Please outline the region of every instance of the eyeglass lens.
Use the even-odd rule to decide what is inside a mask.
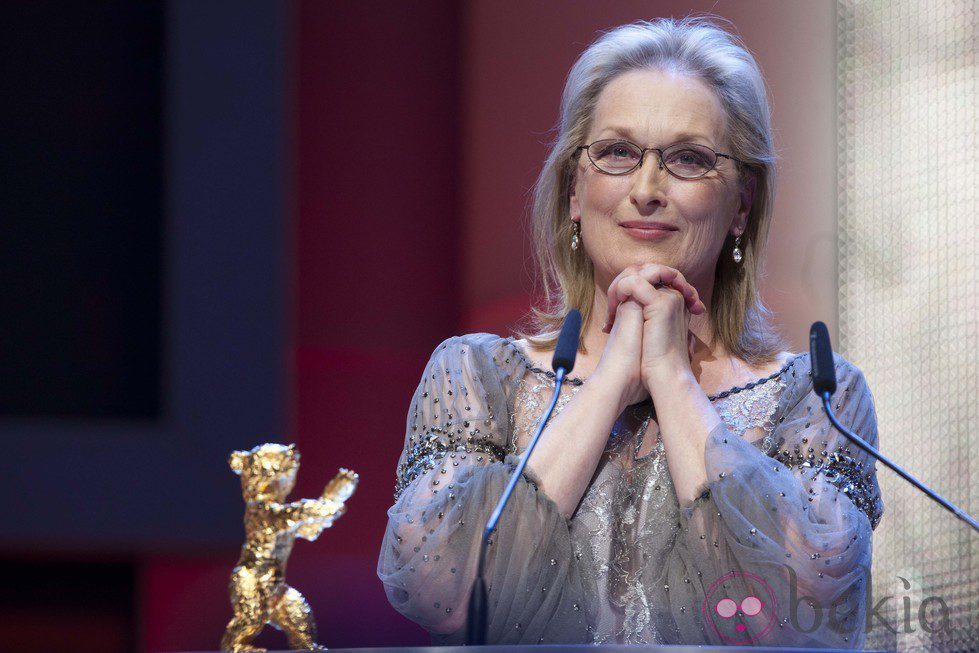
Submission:
[[[601,170],[610,174],[623,174],[629,172],[639,166],[643,153],[642,149],[630,142],[612,139],[597,141],[587,149],[590,160]],[[715,153],[709,148],[695,144],[682,143],[671,145],[662,152],[662,162],[677,177],[693,178],[702,176],[713,168],[717,158]]]

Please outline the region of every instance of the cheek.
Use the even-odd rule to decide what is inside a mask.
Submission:
[[[735,212],[729,205],[729,199],[721,189],[711,187],[706,185],[696,188],[692,187],[674,195],[674,207],[681,223],[687,233],[685,239],[690,252],[700,252],[705,259],[713,257],[723,241]]]
[[[589,171],[582,174],[578,187],[578,194],[583,216],[611,214],[623,201],[628,200],[628,185],[623,183],[624,179],[598,174]]]
[[[687,222],[703,226],[713,225],[718,217],[724,215],[728,210],[728,198],[720,189],[708,184],[693,182],[676,188],[672,198],[676,204],[680,214]]]

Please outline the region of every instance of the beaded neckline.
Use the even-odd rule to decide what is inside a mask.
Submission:
[[[742,386],[734,386],[715,395],[707,395],[710,402],[725,398],[731,395],[754,388],[782,375],[797,359],[805,354],[801,353],[792,357],[777,371],[765,377],[757,379]],[[511,338],[505,338],[506,342],[510,345],[524,363],[525,367],[532,372],[543,374],[553,380],[556,376],[553,371],[543,369],[534,365],[513,341]],[[568,383],[578,387],[584,383],[584,379],[571,376],[564,379]]]

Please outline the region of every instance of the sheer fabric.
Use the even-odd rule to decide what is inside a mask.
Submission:
[[[693,503],[678,505],[650,401],[628,407],[614,424],[597,470],[571,520],[565,520],[529,472],[522,477],[491,541],[486,565],[491,643],[747,644],[853,648],[862,646],[872,535],[883,509],[873,461],[833,430],[812,390],[808,354],[799,354],[771,376],[710,398],[723,421],[707,437],[705,455],[708,481]],[[512,341],[486,333],[446,339],[433,353],[409,407],[404,446],[397,469],[395,494],[377,565],[390,604],[431,633],[434,644],[447,645],[464,642],[466,612],[482,530],[554,389],[553,375],[535,367]],[[877,430],[872,396],[860,370],[836,354],[838,390],[832,401],[840,421],[876,446]],[[572,379],[564,386],[555,412],[564,407],[587,381]]]

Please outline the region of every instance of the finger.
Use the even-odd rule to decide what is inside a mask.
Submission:
[[[608,293],[605,300],[606,307],[605,318],[605,333],[610,333],[612,330],[612,326],[615,322],[615,311],[618,309],[620,300],[618,297],[619,277],[615,277],[609,285],[608,289]]]
[[[658,289],[643,278],[637,275],[632,275],[621,280],[617,286],[617,295],[620,301],[624,301],[627,299],[632,299],[644,307],[656,301]]]
[[[629,313],[638,319],[637,326],[641,325],[643,320],[642,305],[630,297],[627,297],[619,303],[616,314],[616,318],[611,324],[607,324],[603,330],[606,333],[611,334],[618,328],[628,322]]]
[[[617,295],[621,298],[628,298],[636,301],[645,308],[660,304],[664,299],[661,295],[665,292],[670,297],[669,302],[679,302],[679,306],[690,309],[689,304],[676,288],[663,282],[658,282],[654,286],[640,276],[631,276],[621,281],[618,286]],[[689,312],[679,309],[689,316]]]
[[[609,308],[604,331],[608,333],[615,321],[618,307],[622,303],[631,299],[636,301],[640,306],[644,306],[655,300],[655,290],[646,280],[636,274],[629,274],[618,277],[610,287],[609,296],[607,302]]]
[[[678,290],[689,304],[696,304],[699,300],[699,292],[685,278],[682,273],[674,268],[657,264],[651,264],[643,267],[638,274],[652,283],[664,283]]]
[[[654,312],[660,307],[670,306],[669,310],[674,310],[674,305],[689,323],[689,312],[685,311],[682,297],[679,292],[669,286],[664,286],[669,297],[664,297],[662,288],[656,288],[643,279],[636,277],[629,277],[621,281],[618,286],[617,296],[622,299],[620,306],[627,301],[635,303],[643,309],[644,320],[649,318],[653,313],[646,314],[648,309]],[[611,324],[606,332],[611,332]],[[663,305],[664,301],[672,303]]]
[[[622,301],[623,294],[619,288],[626,279],[639,277],[657,289],[668,287],[678,291],[683,298],[688,311],[694,314],[700,314],[706,311],[706,307],[700,300],[698,291],[685,280],[680,272],[672,268],[656,264],[651,264],[629,276],[619,278],[616,287],[615,301]],[[610,318],[614,320],[614,311],[610,313]]]
[[[638,277],[646,281],[655,288],[668,286],[678,291],[683,297],[687,310],[693,314],[702,314],[707,312],[706,305],[700,300],[698,291],[685,278],[677,269],[659,264],[648,264],[640,268],[633,266],[626,268],[613,280],[608,289],[607,306],[607,315],[603,332],[610,333],[612,325],[614,324],[617,306],[631,294],[621,291],[623,282],[631,278]],[[632,281],[627,283],[636,283]]]
[[[619,285],[618,280],[610,285],[607,301],[607,312],[605,324],[602,330],[606,333],[610,333],[613,326],[619,305],[628,299],[628,295],[620,295],[619,290]]]
[[[645,307],[656,301],[656,292],[664,287],[679,291],[674,285],[664,280],[659,280],[652,283],[639,274],[631,274],[618,277],[610,287],[608,302],[608,314],[602,331],[609,334],[615,321],[617,307],[623,302],[632,299],[640,305]],[[684,296],[685,307],[692,312],[696,312],[700,310],[697,299],[689,300]],[[667,272],[666,277],[673,276]]]
[[[607,313],[605,327],[605,332],[609,332],[614,321],[618,304],[623,300],[618,296],[617,291],[618,285],[622,279],[628,276],[638,273],[638,267],[634,266],[628,266],[613,279],[607,291]]]
[[[616,313],[618,306],[624,299],[618,293],[618,288],[619,284],[624,277],[630,273],[630,269],[627,268],[615,278],[609,286],[607,293],[607,310],[605,326],[605,331],[609,333],[614,322]]]
[[[679,291],[684,298],[690,312],[696,314],[706,313],[706,307],[699,297],[699,293],[695,287],[686,280],[682,273],[674,268],[658,264],[648,264],[639,270],[638,274],[653,284],[660,282],[667,284]]]

